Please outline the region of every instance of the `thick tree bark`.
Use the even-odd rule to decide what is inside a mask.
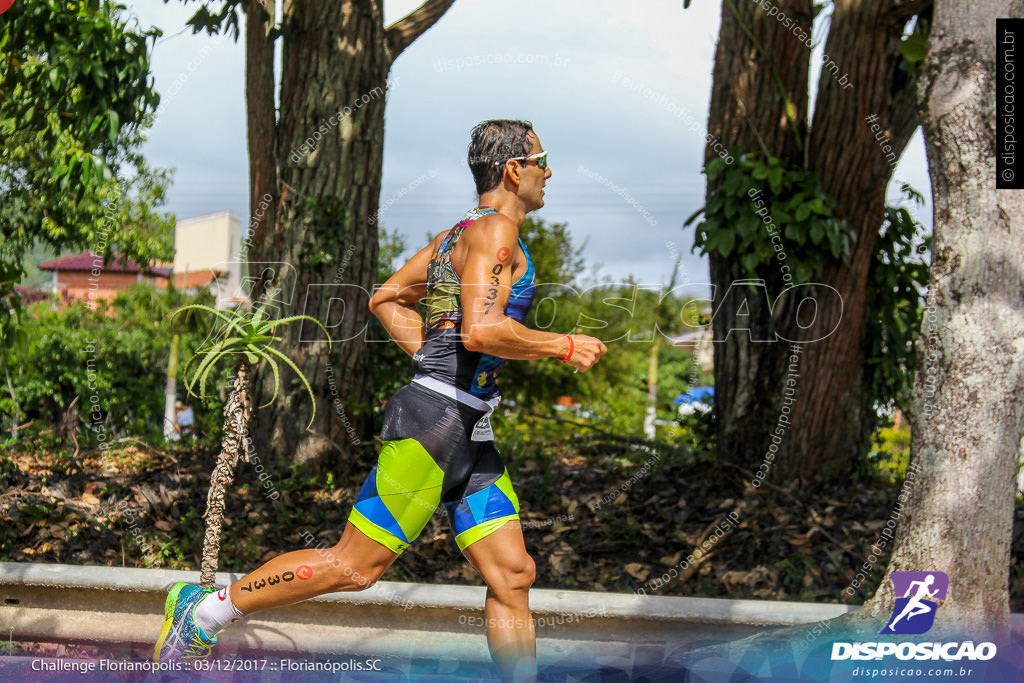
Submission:
[[[1008,626],[1008,573],[1013,515],[1016,454],[1024,423],[1024,224],[1024,191],[995,189],[995,18],[1024,16],[1020,3],[1007,0],[986,0],[968,5],[954,0],[938,0],[921,90],[922,114],[934,200],[934,238],[928,304],[919,347],[923,363],[915,379],[911,466],[920,469],[912,494],[903,506],[888,570],[941,570],[950,576],[948,598],[937,614],[935,629],[970,634],[973,638]],[[862,611],[882,619],[889,616],[895,599],[891,583],[885,580]]]
[[[719,41],[715,56],[708,133],[728,148],[752,152],[763,150],[788,161],[800,162],[806,134],[809,50],[790,33],[781,29],[779,23],[754,3],[723,0]],[[769,442],[768,433],[779,413],[772,396],[779,395],[788,351],[787,344],[755,343],[750,338],[765,338],[772,329],[771,313],[757,297],[739,297],[731,283],[744,278],[736,261],[712,254],[709,259],[713,293],[713,325],[716,422],[719,453],[727,460],[748,464],[761,459]],[[813,12],[811,0],[797,0],[777,4],[809,32]],[[750,315],[751,333],[729,331],[745,300]],[[795,128],[786,114],[786,99],[792,102]],[[709,143],[705,156],[706,163],[717,156]],[[709,181],[708,198],[719,186]]]
[[[311,383],[318,404],[314,424],[305,430],[312,407],[300,381],[284,378],[281,396],[272,409],[257,412],[254,430],[256,445],[285,462],[310,463],[324,472],[335,468],[339,461],[368,450],[360,447],[372,443],[372,371],[366,334],[371,318],[366,304],[375,283],[377,256],[376,224],[382,167],[384,116],[388,72],[395,57],[443,14],[454,0],[431,0],[390,28],[384,29],[381,0],[284,0],[282,7],[282,71],[279,116],[274,115],[273,48],[265,24],[257,25],[260,0],[249,0],[247,28],[247,97],[252,211],[271,198],[262,220],[255,221],[249,261],[266,264],[253,278],[272,279],[280,315],[309,314],[324,322],[336,343],[330,353],[320,330],[307,324],[287,326],[279,348],[294,361]],[[272,395],[272,376],[262,371],[258,391],[262,400]],[[344,280],[337,276],[340,264],[345,263]],[[274,3],[266,3],[270,16]]]
[[[795,164],[803,164],[820,174],[825,190],[837,199],[836,216],[849,220],[859,237],[848,262],[832,262],[817,280],[838,290],[842,303],[840,328],[821,341],[805,345],[798,374],[813,381],[800,381],[792,415],[792,428],[786,432],[770,476],[799,483],[835,481],[846,476],[869,442],[873,421],[864,360],[867,282],[874,243],[882,219],[886,186],[893,171],[865,118],[876,113],[898,156],[914,131],[916,120],[913,86],[899,69],[898,42],[906,22],[921,6],[893,0],[837,0],[825,52],[837,66],[822,68],[812,126],[808,126],[809,49],[785,26],[754,3],[723,0],[721,32],[715,62],[709,129],[726,147],[765,152]],[[742,277],[734,259],[711,255],[709,261],[714,292],[715,378],[719,450],[724,459],[756,466],[764,459],[779,417],[789,344],[751,342],[751,338],[773,338],[777,330],[789,339],[822,337],[840,313],[822,295],[815,325],[802,336],[785,326],[791,312],[781,306],[772,312],[755,297],[738,296],[731,284]],[[809,0],[775,4],[808,33],[813,9]],[[728,332],[738,315],[749,311],[753,334]],[[792,103],[792,116],[787,116],[779,82]],[[774,300],[781,292],[770,291],[767,298]],[[718,188],[709,182],[708,197]],[[706,161],[714,154],[709,143]]]
[[[273,40],[268,39],[268,32],[272,26],[277,0],[248,0],[246,4],[246,111],[247,115],[250,194],[250,214],[254,215],[261,202],[267,205],[263,216],[249,221],[249,244],[262,244],[265,225],[274,225],[276,202],[263,202],[263,197],[278,197],[277,166],[274,152],[276,137],[274,54]],[[260,291],[254,291],[253,298],[259,297]],[[257,277],[262,273],[252,272],[250,276]],[[249,261],[255,261],[253,254],[249,253]]]
[[[808,166],[820,176],[824,189],[836,199],[835,215],[850,222],[857,239],[848,261],[831,261],[819,279],[839,292],[842,310],[820,310],[817,327],[830,326],[834,317],[843,316],[839,330],[818,342],[807,345],[801,360],[801,375],[814,379],[800,384],[799,408],[794,413],[788,457],[779,462],[779,475],[786,480],[840,481],[847,478],[868,448],[876,421],[870,393],[871,378],[866,371],[867,284],[875,243],[882,220],[886,189],[894,171],[867,119],[875,115],[897,157],[906,146],[918,124],[914,82],[899,67],[902,58],[897,47],[905,24],[913,15],[896,3],[859,0],[836,0],[825,52],[844,74],[848,72],[852,87],[842,87],[828,68],[822,70],[816,102]],[[827,304],[837,299],[823,296],[819,300]]]

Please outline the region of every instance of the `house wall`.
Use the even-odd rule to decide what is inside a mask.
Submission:
[[[176,280],[185,289],[202,286],[210,282],[219,274],[217,291],[219,308],[224,306],[224,300],[245,295],[238,290],[243,276],[240,260],[242,233],[242,222],[240,216],[231,211],[222,211],[215,213],[182,220],[177,223],[175,234],[175,253],[173,268]]]
[[[65,289],[71,298],[89,303],[103,299],[111,299],[119,292],[135,284],[140,281],[137,273],[119,273],[101,272],[97,278],[88,271],[57,271],[57,286],[61,289]],[[167,279],[143,274],[141,281],[150,283],[161,289],[167,288]]]

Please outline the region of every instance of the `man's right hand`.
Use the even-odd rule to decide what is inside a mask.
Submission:
[[[601,356],[608,352],[605,344],[598,339],[587,335],[570,335],[573,341],[574,349],[572,354],[566,363],[574,367],[577,371],[584,372],[592,367],[597,363]]]

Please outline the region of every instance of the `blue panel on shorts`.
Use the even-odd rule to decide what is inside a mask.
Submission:
[[[485,488],[463,499],[456,504],[452,503],[445,503],[452,518],[453,526],[457,535],[479,524],[495,519],[517,514],[515,507],[506,494],[498,487],[495,482]]]

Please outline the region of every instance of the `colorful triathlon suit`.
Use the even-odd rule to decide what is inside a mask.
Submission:
[[[446,235],[428,265],[426,342],[413,357],[414,381],[398,390],[388,403],[381,437],[384,443],[378,462],[364,484],[348,520],[361,532],[399,554],[418,537],[440,502],[444,504],[458,544],[462,550],[518,517],[519,503],[500,454],[494,444],[488,417],[499,400],[495,376],[506,360],[466,349],[460,338],[462,316],[459,278],[450,259],[460,235],[477,219],[497,211],[486,206],[471,209]],[[533,301],[535,276],[533,263],[525,244],[520,240],[528,269],[512,286],[505,315],[523,323]]]

